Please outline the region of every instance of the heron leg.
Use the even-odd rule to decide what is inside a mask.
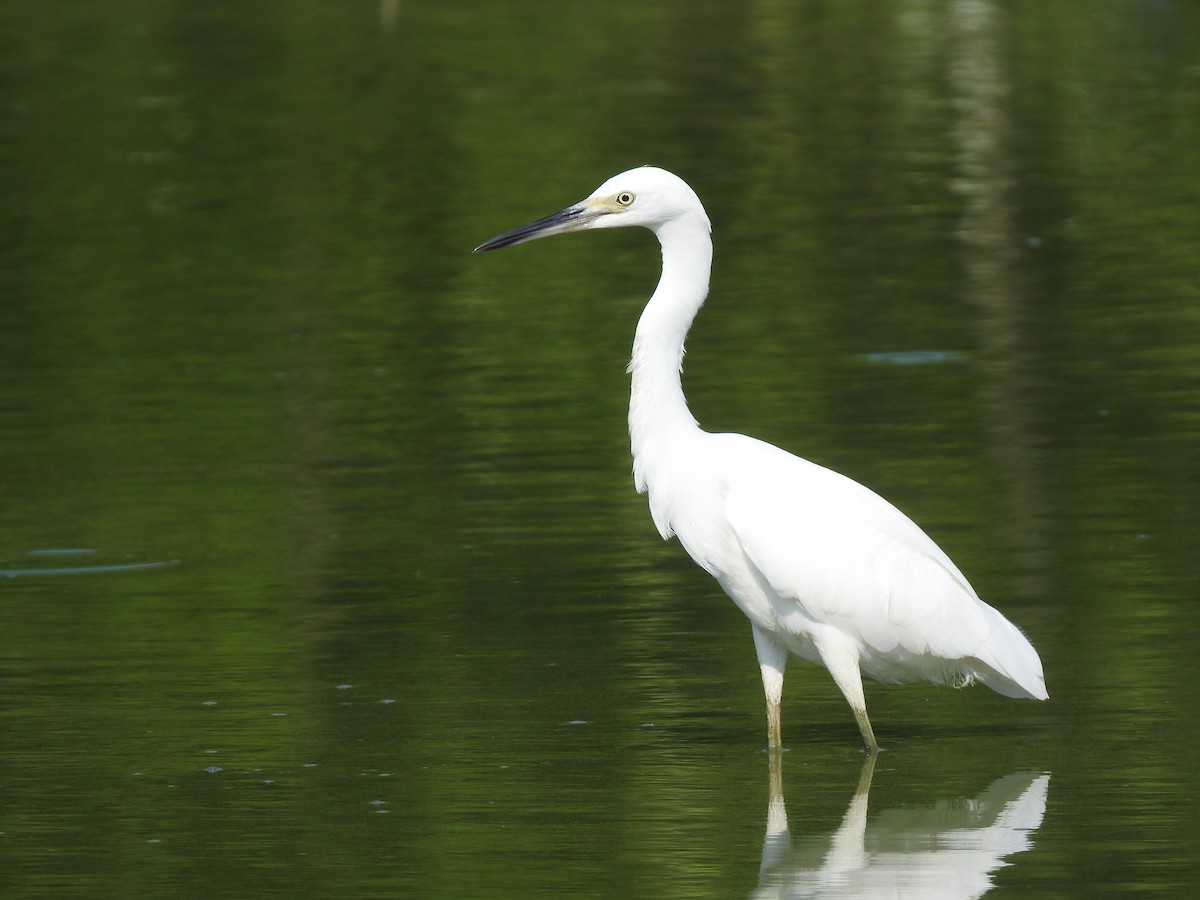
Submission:
[[[870,752],[874,753],[881,750],[875,737],[864,705],[862,708],[852,706],[852,710],[854,714],[863,739],[865,748]]]
[[[880,749],[873,732],[867,713],[857,654],[853,649],[821,643],[818,647],[822,660],[853,712],[867,750],[873,752]]]
[[[774,753],[782,751],[781,728],[781,705],[784,676],[788,655],[787,649],[774,640],[756,626],[752,627],[759,662],[767,709],[768,747]]]
[[[764,667],[763,672],[764,687],[766,691],[768,746],[773,753],[781,752],[782,748],[781,733],[781,698],[777,696],[773,697],[769,687],[767,687],[768,673]]]

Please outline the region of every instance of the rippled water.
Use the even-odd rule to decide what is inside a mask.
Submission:
[[[5,896],[565,896],[1066,896],[1182,894],[1195,880],[1197,570],[1200,304],[1195,271],[1200,21],[1188,5],[1119,3],[1071,10],[975,3],[562,5],[342,6],[310,2],[11,9],[0,56],[0,861]],[[712,294],[691,335],[684,384],[702,425],[759,436],[863,481],[912,514],[1042,653],[1051,701],[1012,702],[983,689],[866,685],[873,723],[885,750],[871,768],[845,703],[822,670],[796,662],[787,675],[782,770],[768,765],[757,667],[746,621],[676,544],[662,544],[629,477],[624,366],[636,316],[657,275],[657,250],[647,233],[595,233],[473,258],[481,239],[582,198],[610,174],[646,161],[676,170],[700,191],[716,229]]]

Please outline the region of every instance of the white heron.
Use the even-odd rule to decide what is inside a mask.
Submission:
[[[1047,699],[1041,658],[1023,634],[994,608],[982,601],[949,557],[908,517],[869,489],[848,478],[761,441],[740,434],[703,432],[690,412],[680,383],[685,337],[708,292],[712,254],[711,225],[698,196],[680,177],[657,167],[639,167],[612,177],[584,200],[557,213],[500,234],[477,247],[475,252],[492,250],[551,235],[593,229],[643,225],[655,233],[662,247],[662,275],[638,322],[632,351],[629,426],[636,489],[648,493],[651,516],[664,540],[676,535],[691,558],[714,578],[750,621],[766,699],[769,748],[781,750],[780,707],[786,662],[791,654],[826,667],[851,708],[868,751],[879,750],[865,707],[862,674],[883,682],[926,680],[964,685],[977,681],[1010,698]]]

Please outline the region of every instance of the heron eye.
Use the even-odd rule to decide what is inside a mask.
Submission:
[[[635,198],[633,193],[626,191],[624,191],[617,194],[615,199],[618,204],[624,207],[628,207],[633,203]]]

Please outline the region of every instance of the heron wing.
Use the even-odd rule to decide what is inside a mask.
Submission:
[[[1036,653],[1016,628],[982,600],[946,555],[914,522],[885,500],[853,480],[750,438],[735,453],[742,460],[728,471],[725,511],[733,535],[742,553],[770,588],[779,628],[809,634],[813,626],[833,625],[859,644],[863,671],[886,680],[946,677],[959,670],[948,663],[975,658],[1019,685],[1042,673]],[[1018,695],[1037,694],[1035,684],[1016,689]]]

